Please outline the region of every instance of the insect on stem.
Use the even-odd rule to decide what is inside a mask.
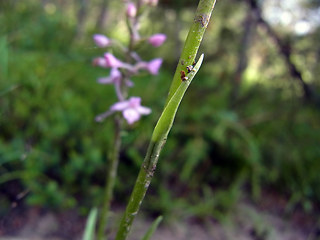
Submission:
[[[185,71],[181,70],[183,71],[180,71],[180,76],[182,81],[184,81],[188,80],[188,77],[186,77]],[[188,71],[188,73],[189,73],[189,72]]]

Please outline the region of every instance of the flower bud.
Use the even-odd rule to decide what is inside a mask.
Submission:
[[[93,34],[93,38],[95,43],[98,47],[106,47],[110,45],[111,43],[111,41],[105,36],[101,34],[95,34],[94,36]]]
[[[126,13],[128,17],[133,18],[135,17],[137,13],[137,9],[134,3],[130,2],[129,2],[127,6],[127,10]]]
[[[152,46],[157,47],[161,46],[164,42],[166,39],[166,35],[161,33],[157,33],[159,34],[155,34],[149,37],[148,41]]]
[[[162,60],[161,58],[157,58],[152,60],[148,63],[147,67],[148,71],[153,75],[157,75],[160,68],[162,64]]]
[[[124,64],[110,53],[106,53],[105,52],[104,57],[106,61],[106,65],[107,67],[116,68],[122,67]]]

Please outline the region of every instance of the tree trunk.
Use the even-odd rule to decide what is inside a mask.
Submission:
[[[251,8],[255,10],[256,17],[259,25],[264,28],[269,36],[273,41],[276,45],[278,49],[280,54],[282,55],[289,70],[290,75],[295,79],[298,80],[302,87],[304,94],[304,99],[308,101],[312,101],[313,99],[313,93],[310,87],[304,80],[301,72],[294,63],[291,59],[291,47],[289,43],[284,43],[277,34],[271,27],[264,19],[261,14],[261,10],[258,5],[256,0],[247,0],[248,4],[250,4]]]
[[[105,23],[107,16],[108,0],[102,0],[100,8],[100,14],[99,12],[98,17],[96,23],[96,29],[100,31],[104,29],[105,25]]]
[[[236,69],[233,80],[233,84],[231,94],[231,100],[230,102],[232,107],[234,105],[237,100],[239,95],[239,91],[241,87],[242,80],[243,74],[247,67],[248,63],[248,52],[250,45],[252,39],[254,34],[254,28],[256,24],[256,19],[252,9],[250,7],[248,10],[246,19],[244,21],[244,29],[240,45],[237,68]]]
[[[89,0],[80,0],[80,5],[77,16],[78,21],[77,30],[77,38],[82,38],[84,33],[85,27],[86,18],[88,10],[88,6]],[[77,4],[77,1],[76,2]]]

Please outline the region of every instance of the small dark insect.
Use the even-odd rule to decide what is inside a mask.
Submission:
[[[194,67],[196,64],[194,60],[193,64],[186,67],[187,69],[188,74],[189,73],[194,70]]]
[[[189,73],[193,70],[193,66],[191,65],[190,65],[186,67],[187,69],[188,74]]]
[[[184,81],[186,81],[188,79],[185,74],[185,71],[180,71],[181,80]]]

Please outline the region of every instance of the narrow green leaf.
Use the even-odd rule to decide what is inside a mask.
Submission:
[[[176,91],[180,84],[180,73],[186,66],[191,65],[194,61],[196,56],[206,29],[208,25],[216,0],[200,0],[194,19],[187,36],[174,76],[170,88],[166,104]]]
[[[181,80],[181,82],[179,86],[169,101],[162,113],[157,123],[153,133],[152,140],[152,141],[156,142],[167,135],[171,128],[178,108],[183,97],[187,89],[194,77],[198,71],[203,61],[204,55],[205,54],[202,54],[191,72],[185,76],[185,80]]]
[[[95,231],[95,227],[97,218],[97,214],[98,212],[97,208],[92,208],[90,212],[88,217],[86,225],[84,234],[83,235],[83,240],[92,240],[94,239]]]
[[[164,218],[161,216],[159,216],[152,224],[144,236],[141,240],[147,240],[151,239],[152,236],[155,231],[162,220]]]

